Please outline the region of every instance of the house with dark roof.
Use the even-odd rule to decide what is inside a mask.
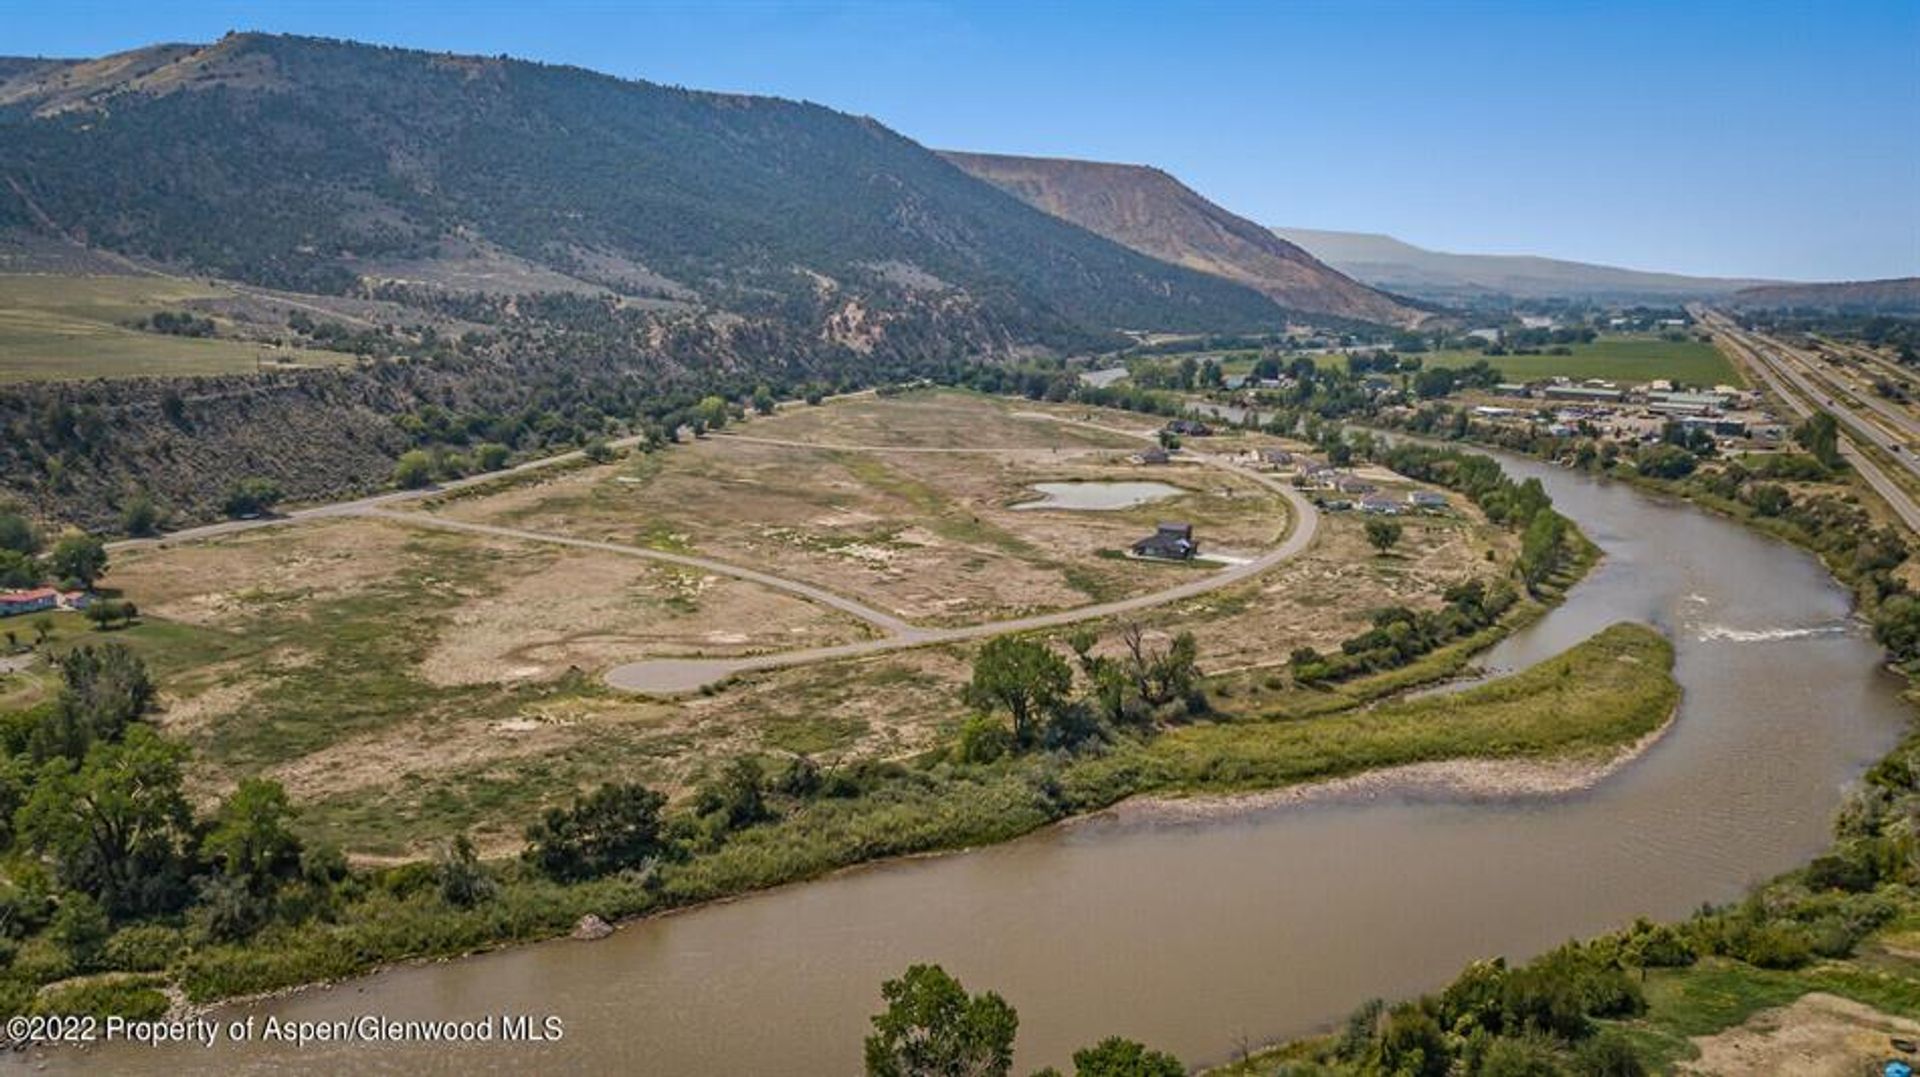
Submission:
[[[1400,502],[1389,497],[1381,495],[1370,495],[1360,499],[1359,508],[1363,513],[1379,515],[1398,515],[1401,511],[1402,506]]]
[[[1135,455],[1134,459],[1137,463],[1145,465],[1164,465],[1170,463],[1171,457],[1167,450],[1160,448],[1149,448]]]
[[[1130,549],[1133,556],[1142,558],[1172,560],[1191,560],[1199,551],[1198,543],[1193,539],[1192,525],[1183,523],[1161,523],[1155,533],[1134,543]]]
[[[1172,434],[1182,436],[1203,437],[1213,435],[1213,429],[1205,423],[1194,419],[1176,418],[1166,424],[1165,430]]]
[[[1446,496],[1436,491],[1424,490],[1413,490],[1407,496],[1408,504],[1417,509],[1443,509],[1448,508],[1450,504]]]

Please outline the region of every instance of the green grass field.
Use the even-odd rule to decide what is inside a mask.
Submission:
[[[1556,376],[1578,379],[1595,378],[1633,383],[1662,378],[1694,385],[1746,384],[1734,366],[1714,346],[1691,340],[1676,343],[1651,336],[1605,336],[1589,344],[1569,344],[1570,355],[1510,355],[1486,357],[1476,351],[1454,350],[1429,353],[1423,357],[1428,366],[1461,367],[1484,357],[1510,381],[1531,381]]]
[[[0,382],[82,378],[220,374],[255,370],[262,355],[294,355],[304,365],[352,362],[352,356],[315,349],[286,353],[255,343],[215,338],[193,338],[140,331],[129,325],[163,310],[181,311],[188,300],[226,297],[228,293],[217,286],[169,277],[121,277],[0,274]]]
[[[1604,335],[1592,343],[1567,345],[1571,355],[1528,354],[1486,357],[1476,350],[1456,349],[1425,353],[1420,356],[1428,366],[1461,367],[1485,358],[1511,381],[1529,381],[1559,376],[1577,379],[1597,378],[1634,383],[1663,378],[1694,385],[1747,384],[1735,366],[1712,345],[1689,340],[1674,343],[1650,334]],[[1226,376],[1243,375],[1251,370],[1260,353],[1252,350],[1222,351],[1194,352],[1195,356],[1217,357]],[[1322,367],[1345,367],[1345,355],[1320,355],[1313,357]],[[1177,361],[1179,356],[1155,357]]]

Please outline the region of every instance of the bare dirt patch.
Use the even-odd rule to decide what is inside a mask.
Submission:
[[[1889,1048],[1891,1036],[1920,1041],[1920,1022],[1884,1013],[1871,1007],[1830,994],[1814,992],[1787,1006],[1758,1013],[1741,1025],[1714,1035],[1692,1039],[1701,1056],[1679,1065],[1679,1072],[1721,1075],[1744,1074],[1793,1074],[1805,1077],[1849,1077],[1880,1072],[1876,1064],[1900,1056]]]
[[[422,663],[421,674],[431,683],[443,685],[548,679],[571,668],[591,671],[641,656],[731,656],[849,642],[867,635],[857,621],[745,581],[593,551],[524,551],[497,576],[499,588],[461,604],[448,617],[437,644]]]
[[[1141,622],[1167,630],[1186,629],[1197,635],[1204,669],[1211,673],[1281,667],[1295,648],[1338,649],[1340,642],[1364,628],[1369,611],[1398,604],[1417,609],[1438,608],[1444,588],[1474,578],[1489,579],[1503,575],[1512,555],[1513,537],[1481,520],[1466,516],[1401,518],[1403,537],[1388,555],[1380,555],[1366,542],[1363,517],[1352,513],[1323,513],[1316,542],[1304,554],[1247,583],[1141,616]]]
[[[413,532],[398,525],[373,520],[343,519],[239,533],[211,541],[141,547],[116,555],[110,581],[147,613],[195,626],[230,627],[271,607],[288,607],[358,592],[388,577]]]

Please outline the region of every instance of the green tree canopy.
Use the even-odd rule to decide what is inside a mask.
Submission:
[[[972,678],[966,691],[967,702],[986,712],[1004,708],[1012,717],[1015,741],[1024,746],[1033,742],[1039,719],[1061,702],[1072,688],[1072,672],[1066,661],[1041,642],[1014,636],[1000,636],[986,642],[974,659]]]
[[[201,851],[206,860],[227,875],[240,881],[254,896],[266,896],[299,870],[302,845],[290,828],[295,813],[282,786],[276,781],[255,778],[243,780],[235,791],[220,805],[212,829],[201,843]]]
[[[48,556],[48,566],[53,575],[62,580],[72,580],[90,589],[98,579],[106,574],[108,566],[108,555],[103,542],[98,537],[74,532],[61,538]]]
[[[561,881],[578,881],[644,865],[663,850],[661,813],[666,797],[638,783],[607,783],[566,809],[550,808],[541,821],[528,828],[525,859],[548,876]]]
[[[28,799],[16,814],[16,831],[25,847],[48,860],[61,884],[96,898],[115,920],[164,912],[177,908],[186,898],[191,817],[181,786],[181,765],[187,750],[143,726],[132,726],[120,743],[96,743],[79,766],[66,759],[55,759],[44,767]]]
[[[887,1009],[871,1018],[876,1031],[865,1040],[865,1066],[868,1077],[1004,1077],[1011,1069],[1018,1018],[1015,1010],[994,992],[969,996],[961,984],[937,965],[918,964],[910,967],[902,978],[886,981],[881,988]]]
[[[1073,1056],[1076,1077],[1184,1077],[1187,1068],[1171,1054],[1150,1049],[1139,1043],[1116,1036],[1107,1038],[1096,1045],[1076,1051]]]
[[[1402,525],[1394,521],[1378,519],[1369,519],[1365,525],[1365,532],[1368,542],[1379,552],[1383,554],[1396,545],[1402,536],[1403,530]]]

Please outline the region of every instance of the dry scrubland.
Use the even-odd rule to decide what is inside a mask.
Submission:
[[[809,753],[825,763],[913,754],[952,734],[972,647],[940,646],[752,675],[711,694],[655,701],[606,690],[597,675],[609,665],[654,655],[740,655],[865,639],[872,629],[851,617],[753,583],[611,553],[411,526],[391,519],[335,518],[193,543],[123,551],[109,579],[146,612],[145,623],[113,635],[145,651],[162,679],[165,730],[192,743],[195,789],[209,797],[254,773],[279,778],[302,807],[304,828],[367,859],[419,854],[462,827],[496,853],[516,848],[526,818],[588,784],[619,776],[682,792],[738,753]],[[723,436],[490,492],[468,492],[415,510],[712,556],[815,583],[925,623],[963,623],[1164,588],[1206,568],[1119,560],[1110,554],[1163,517],[1195,520],[1209,549],[1262,550],[1290,526],[1282,500],[1241,477],[1198,466],[1142,468],[1122,462],[1136,439],[1020,415],[1036,406],[957,393],[929,393],[787,410],[740,426],[741,436],[850,445],[1008,448],[1005,455],[794,449]],[[1150,631],[1194,630],[1220,706],[1232,712],[1336,703],[1342,694],[1294,689],[1282,674],[1294,646],[1334,647],[1381,604],[1432,605],[1441,586],[1504,568],[1512,539],[1471,516],[1409,518],[1399,547],[1383,557],[1366,545],[1359,517],[1329,513],[1307,553],[1247,583],[1142,614]],[[1190,491],[1172,502],[1112,513],[1012,511],[1029,483],[1079,477],[1154,478]],[[1149,419],[1054,408],[1056,415],[1139,431]],[[31,696],[36,682],[16,678],[11,693]],[[1263,440],[1234,434],[1206,448]]]

